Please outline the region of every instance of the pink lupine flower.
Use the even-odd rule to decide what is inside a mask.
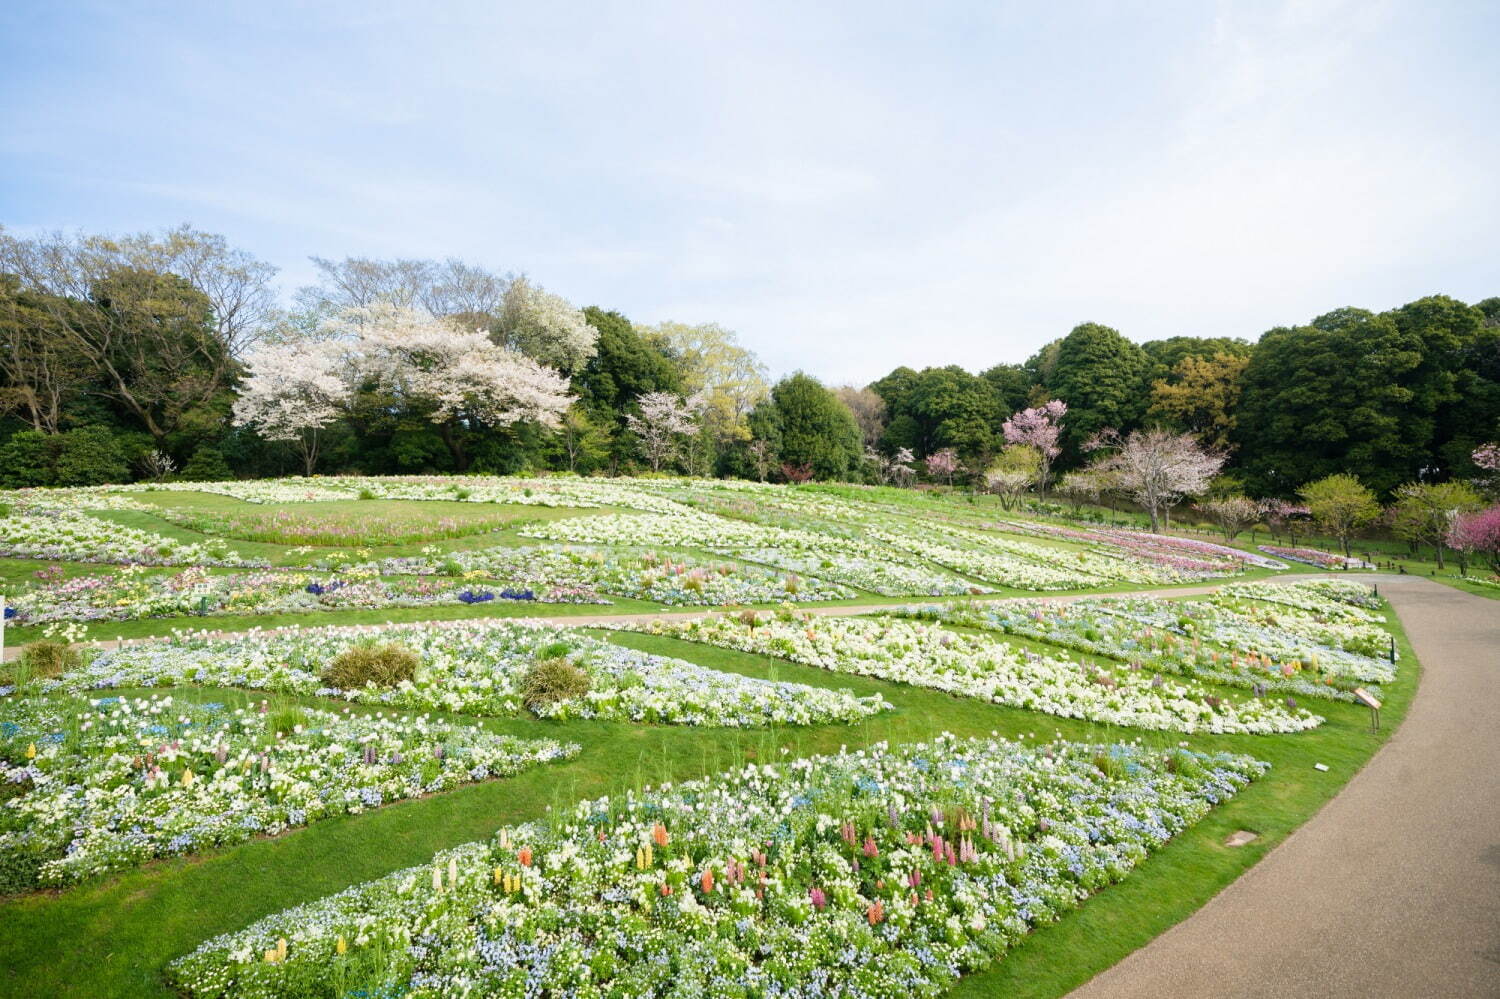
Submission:
[[[878,857],[879,853],[878,847],[872,836],[867,836],[864,841],[863,846],[863,851],[865,856],[872,859]]]

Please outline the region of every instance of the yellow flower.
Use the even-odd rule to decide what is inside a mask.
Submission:
[[[341,934],[337,939],[335,950],[337,955],[344,955],[348,950],[347,943],[344,937]]]
[[[29,744],[25,755],[28,760],[36,758],[37,750],[34,742]]]

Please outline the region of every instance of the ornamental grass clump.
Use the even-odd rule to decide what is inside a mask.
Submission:
[[[528,709],[538,711],[546,706],[557,702],[579,698],[587,694],[590,688],[589,676],[565,657],[540,658],[522,678],[520,688],[523,702]]]
[[[361,688],[370,684],[387,687],[413,680],[420,661],[417,654],[405,646],[394,643],[366,643],[353,646],[340,653],[321,674],[323,681],[333,687],[345,690]]]
[[[20,656],[19,673],[32,679],[51,678],[78,667],[82,661],[79,653],[70,643],[49,639],[41,639],[23,646]]]

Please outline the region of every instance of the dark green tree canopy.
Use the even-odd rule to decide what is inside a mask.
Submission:
[[[1046,384],[1050,394],[1068,403],[1063,442],[1065,457],[1076,460],[1086,438],[1106,428],[1127,429],[1140,424],[1149,401],[1150,360],[1141,347],[1109,327],[1094,323],[1086,323],[1076,327],[1060,342],[1053,374]]]
[[[861,432],[853,415],[836,395],[811,376],[798,372],[776,383],[769,399],[759,407],[774,406],[774,414],[764,413],[751,419],[752,428],[761,428],[771,439],[779,429],[779,455],[782,462],[796,467],[810,466],[815,477],[822,479],[847,479],[855,473],[863,457]]]

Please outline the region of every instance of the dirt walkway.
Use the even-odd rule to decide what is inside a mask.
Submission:
[[[1403,725],[1358,775],[1308,823],[1195,914],[1073,993],[1073,999],[1155,999],[1219,997],[1500,997],[1500,603],[1417,577],[1385,577],[1379,587],[1399,614],[1425,673]]]

